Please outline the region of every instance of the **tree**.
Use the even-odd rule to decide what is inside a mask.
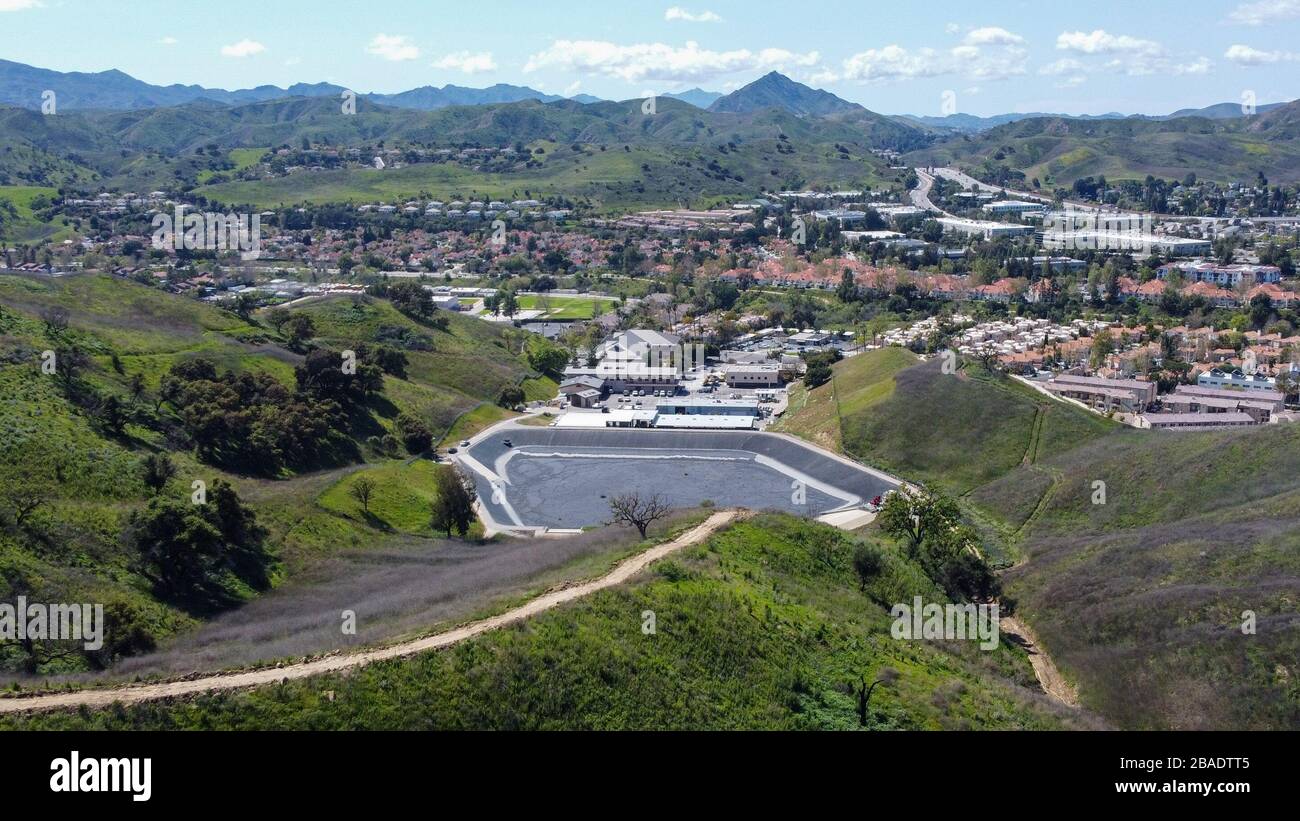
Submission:
[[[160,492],[171,478],[176,474],[176,468],[169,455],[165,453],[159,454],[148,454],[143,460],[141,466],[143,483],[156,494]]]
[[[48,335],[55,336],[63,333],[68,328],[70,315],[68,310],[60,306],[53,306],[42,310],[41,317]]]
[[[856,689],[857,701],[857,711],[861,727],[868,727],[867,718],[870,698],[875,688],[880,685],[888,686],[897,680],[899,675],[895,669],[886,667],[881,669],[879,676],[870,686],[867,685],[865,676],[862,677],[860,687]]]
[[[7,478],[0,476],[0,502],[9,512],[15,526],[21,528],[31,516],[53,496],[54,488],[50,482],[36,477],[19,475]]]
[[[500,391],[496,402],[498,406],[509,409],[514,408],[524,403],[526,399],[526,395],[521,388],[514,386],[506,386]]]
[[[879,575],[884,565],[884,556],[880,550],[871,545],[861,544],[854,552],[852,561],[854,570],[859,580],[860,590],[865,591],[867,584]]]
[[[426,452],[433,446],[433,433],[421,419],[409,414],[403,413],[397,419],[397,429],[409,454],[418,455]]]
[[[519,305],[517,297],[513,290],[505,290],[499,297],[499,302],[500,312],[510,319],[519,311]]]
[[[610,499],[609,504],[612,514],[611,524],[626,524],[636,527],[642,539],[646,539],[647,529],[652,523],[667,516],[671,508],[663,498],[657,494],[647,498],[638,493],[615,495]]]
[[[830,381],[832,377],[832,372],[830,366],[822,362],[818,362],[809,365],[804,378],[804,384],[809,389],[814,389]]]
[[[856,301],[859,296],[857,285],[856,286],[854,275],[851,270],[845,269],[842,275],[841,280],[837,288],[837,298],[844,303],[848,303]]]
[[[527,349],[527,355],[530,366],[541,373],[553,376],[561,376],[570,359],[569,352],[561,346],[549,342],[543,339],[532,340]]]
[[[1098,368],[1105,364],[1107,358],[1115,349],[1114,339],[1109,330],[1104,329],[1094,337],[1091,348],[1090,363],[1093,368]]]
[[[398,310],[421,319],[431,316],[437,308],[433,305],[432,294],[422,285],[416,282],[403,282],[388,286],[386,295]]]
[[[952,529],[961,523],[960,509],[954,500],[928,485],[923,485],[914,489],[906,485],[888,494],[878,518],[882,531],[894,538],[907,540],[909,557],[916,559],[922,542],[931,534]]]
[[[462,536],[467,534],[476,517],[474,509],[475,491],[473,480],[456,466],[452,465],[443,468],[437,472],[435,479],[436,497],[432,508],[431,526],[434,530],[445,531],[450,539],[454,531]]]
[[[114,395],[110,394],[103,397],[98,403],[96,410],[101,421],[108,430],[117,435],[121,435],[127,421],[127,416],[120,400]]]
[[[268,324],[279,333],[291,315],[289,311],[282,307],[274,307],[267,311],[265,316]]]
[[[314,322],[309,314],[293,313],[282,324],[281,331],[287,334],[290,348],[300,349],[315,336],[316,331]]]
[[[271,560],[264,548],[265,531],[256,521],[255,514],[244,506],[232,487],[223,480],[217,480],[210,489],[205,504],[195,505],[187,498],[157,496],[130,517],[126,535],[137,553],[133,569],[152,583],[159,597],[196,612],[208,612],[231,605],[239,600],[238,587],[245,586],[259,591],[269,587],[268,569]]]
[[[362,505],[364,512],[368,513],[368,505],[376,488],[376,481],[364,476],[360,476],[354,481],[349,488],[349,494]]]

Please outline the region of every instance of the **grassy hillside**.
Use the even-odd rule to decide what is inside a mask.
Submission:
[[[659,563],[639,580],[444,651],[371,666],[346,676],[328,676],[235,694],[96,712],[64,712],[0,720],[4,728],[70,728],[557,729],[857,729],[859,725],[852,688],[865,676],[891,679],[873,694],[867,717],[869,729],[1054,728],[1091,725],[1087,714],[1067,713],[1021,686],[1033,679],[1023,652],[1007,645],[985,653],[969,642],[916,642],[891,639],[887,609],[880,604],[920,595],[940,597],[919,569],[890,553],[881,574],[861,592],[848,563],[854,540],[827,527],[785,516],[765,516],[730,527],[704,545]],[[643,611],[657,614],[655,634],[642,633]]]
[[[181,411],[162,394],[164,379],[177,363],[206,359],[220,372],[268,377],[292,392],[302,354],[286,348],[277,330],[213,306],[112,277],[85,275],[55,278],[0,275],[0,592],[2,599],[25,593],[33,601],[103,601],[132,646],[115,649],[95,663],[111,665],[118,656],[146,651],[193,629],[212,613],[162,597],[141,574],[136,549],[125,536],[132,516],[147,509],[155,497],[143,480],[145,459],[160,454],[169,457],[176,471],[157,498],[188,498],[191,481],[228,482],[255,513],[269,559],[267,582],[272,589],[309,571],[320,560],[348,548],[437,543],[427,525],[435,466],[419,460],[395,461],[369,439],[393,431],[402,412],[422,419],[437,437],[462,418],[461,431],[502,417],[491,405],[502,386],[523,384],[528,395],[554,394],[554,383],[533,373],[520,349],[527,333],[453,315],[444,329],[417,324],[380,299],[322,301],[305,310],[318,325],[314,344],[344,348],[364,341],[411,347],[406,376],[385,375],[382,393],[371,398],[352,417],[351,441],[325,469],[294,467],[269,476],[243,475],[199,459]],[[86,358],[74,376],[41,373],[42,351],[80,351]],[[370,513],[363,512],[347,491],[359,470],[377,483]],[[86,658],[50,656],[28,672],[55,675],[85,669]],[[0,668],[10,673],[26,669],[20,657],[0,652]],[[232,583],[225,592],[235,601],[251,599],[257,590]],[[31,492],[40,500],[30,513],[16,504]]]
[[[892,396],[895,386],[894,376],[900,371],[917,363],[917,356],[902,348],[889,347],[851,357],[834,367],[832,382],[818,389],[808,390],[801,382],[792,386],[787,412],[774,429],[802,437],[834,451],[843,452],[841,420],[844,416],[856,416]]]
[[[901,349],[888,348],[844,359],[833,367],[834,380],[808,393],[796,388],[781,429],[838,449],[909,480],[931,482],[958,496],[1023,464],[1108,433],[1115,425],[1074,407],[1054,401],[1011,380],[990,375],[972,364],[951,375],[943,374],[938,358],[918,365],[914,356]]]
[[[0,185],[0,244],[29,242],[57,235],[66,227],[66,220],[45,220],[32,206],[39,196],[49,200],[57,195],[57,189],[38,186]]]
[[[1298,104],[1292,103],[1253,117],[1222,120],[1191,117],[1160,121],[1138,120],[1070,120],[1058,118],[1037,118],[999,126],[981,134],[959,136],[908,156],[916,164],[956,165],[976,173],[1002,165],[1022,173],[1025,179],[1051,180],[1053,185],[1069,186],[1078,178],[1103,174],[1108,180],[1143,179],[1148,175],[1179,180],[1192,171],[1200,178],[1224,183],[1252,179],[1261,171],[1272,183],[1300,182],[1300,142],[1294,125]]]
[[[606,208],[703,202],[747,196],[765,187],[841,186],[876,187],[895,176],[869,149],[879,147],[914,148],[929,140],[920,130],[864,112],[856,118],[802,119],[775,109],[743,114],[714,114],[668,98],[660,99],[653,115],[642,113],[640,101],[594,104],[522,102],[496,105],[451,107],[429,112],[380,106],[362,99],[354,116],[343,116],[334,98],[291,98],[231,107],[207,103],[131,111],[78,111],[52,118],[21,109],[0,108],[0,145],[12,148],[0,170],[0,183],[119,185],[135,190],[203,184],[202,193],[220,202],[272,206],[283,203],[364,201],[421,195],[497,197],[560,195]],[[488,173],[455,164],[417,164],[398,169],[352,169],[299,174],[271,180],[204,185],[217,173],[247,167],[255,148],[303,143],[340,146],[465,145],[503,146],[523,143],[541,166],[508,173]],[[213,144],[219,151],[198,152]]]
[[[1129,728],[1299,728],[1300,720],[1300,482],[1297,457],[1300,428],[1285,423],[1257,430],[1188,434],[1125,432],[1043,461],[1043,475],[1021,469],[976,491],[969,500],[1022,530],[1021,549],[1028,561],[1008,573],[1009,589],[1060,667],[1079,682],[1084,703]],[[1256,613],[1257,633],[1248,636],[1241,631],[1244,611]],[[1105,482],[1105,504],[1093,504],[1096,481]]]
[[[854,357],[836,365],[836,385],[874,373],[866,391],[824,385],[793,406],[785,430],[833,444],[836,428],[831,390],[843,397],[871,396],[861,411],[840,414],[840,437],[844,451],[910,479],[923,479],[963,494],[962,505],[991,548],[1019,560],[1002,578],[1009,593],[1063,673],[1078,686],[1085,705],[1125,728],[1300,728],[1300,617],[1296,616],[1300,593],[1300,428],[1287,423],[1254,430],[1176,434],[1125,429],[972,367],[946,377],[935,361],[881,376],[883,361]],[[1256,634],[1242,635],[1244,611],[1256,613]],[[1104,482],[1105,504],[1094,504],[1095,482]]]

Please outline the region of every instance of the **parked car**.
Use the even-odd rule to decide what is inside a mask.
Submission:
[[[469,440],[465,440],[460,443],[460,447],[464,448],[468,448],[470,446],[470,442]]]
[[[503,445],[508,448],[512,447],[512,440],[508,438],[503,440]]]

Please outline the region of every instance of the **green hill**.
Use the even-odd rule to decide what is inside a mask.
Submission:
[[[953,375],[943,375],[937,361],[894,371],[900,355],[876,352],[837,363],[835,381],[816,390],[782,422],[786,430],[823,441],[834,438],[834,419],[819,395],[833,391],[844,397],[877,395],[863,410],[840,414],[839,431],[844,451],[910,479],[927,480],[962,495],[962,505],[991,549],[1019,559],[1002,581],[1055,663],[1079,688],[1083,704],[1122,727],[1152,729],[1294,728],[1300,725],[1300,635],[1296,604],[1300,597],[1300,477],[1296,455],[1300,428],[1287,423],[1249,430],[1185,434],[1139,431],[1118,426],[970,366]],[[1241,633],[1245,610],[1256,614],[1256,633]],[[1104,504],[1094,504],[1096,482],[1104,483]],[[868,384],[851,391],[838,385],[863,380]]]
[[[1254,179],[1260,171],[1273,183],[1300,182],[1300,134],[1295,125],[1300,102],[1292,102],[1252,117],[1217,119],[1186,117],[1167,120],[1081,120],[1057,118],[1034,118],[999,126],[977,135],[960,135],[908,156],[913,164],[959,166],[987,179],[997,178],[999,169],[1008,169],[1023,180],[1051,180],[1054,186],[1068,186],[1081,177],[1104,175],[1108,180],[1143,179],[1148,175],[1180,180],[1192,171],[1199,178],[1223,183]]]
[[[931,482],[958,496],[1025,463],[1033,463],[1044,455],[1106,434],[1114,425],[1069,405],[1056,402],[1008,378],[991,376],[972,363],[953,374],[943,374],[939,358],[917,365],[915,356],[901,349],[886,348],[847,358],[833,367],[834,380],[810,393],[802,410],[800,389],[796,389],[782,429],[832,447],[838,439],[841,451],[909,480]]]
[[[828,527],[785,516],[764,516],[732,526],[703,545],[658,563],[639,579],[529,620],[513,628],[494,631],[444,651],[372,665],[345,676],[325,676],[247,692],[95,712],[64,712],[0,719],[2,728],[90,728],[545,729],[859,729],[855,689],[864,677],[889,680],[874,691],[866,716],[869,729],[1055,729],[1096,725],[1089,715],[1060,709],[1022,686],[1034,680],[1023,651],[1006,644],[989,653],[968,642],[911,642],[891,639],[888,609],[880,604],[922,595],[943,600],[920,569],[889,553],[880,574],[862,591],[849,564],[855,540]],[[642,633],[643,612],[656,613],[656,632]]]
[[[1020,543],[1026,562],[1008,572],[1006,580],[1022,611],[1060,666],[1078,681],[1084,703],[1126,727],[1148,729],[1275,729],[1300,727],[1300,615],[1300,476],[1297,472],[1300,428],[1286,423],[1257,430],[1184,434],[1127,431],[1041,462],[1049,482],[1029,469],[1016,471],[972,493],[971,502],[1023,529]],[[1242,634],[1244,612],[1256,613],[1257,633]],[[1104,482],[1105,504],[1094,504],[1095,482]]]
[[[500,417],[493,403],[503,386],[523,386],[527,396],[553,395],[554,383],[531,370],[524,352],[528,333],[452,315],[441,328],[411,321],[383,299],[325,299],[302,311],[317,323],[314,345],[336,350],[380,343],[408,354],[407,372],[383,376],[381,391],[364,399],[315,451],[254,475],[201,455],[192,410],[218,398],[210,395],[182,409],[164,387],[177,365],[207,361],[220,373],[253,380],[262,396],[297,391],[295,369],[305,362],[272,326],[241,318],[214,306],[109,276],[83,275],[55,278],[0,274],[0,599],[25,594],[31,601],[92,601],[105,603],[116,634],[127,637],[100,655],[33,655],[22,648],[0,648],[0,672],[55,675],[109,667],[123,656],[141,653],[193,629],[217,612],[310,572],[316,562],[346,548],[436,543],[427,525],[427,505],[434,495],[434,466],[411,462],[399,445],[402,414],[422,420],[436,440],[463,417],[484,424]],[[214,568],[207,591],[219,604],[159,588],[130,538],[135,518],[165,501],[187,499],[196,478],[213,493],[226,482],[256,517],[258,552],[265,551],[265,577]],[[374,511],[364,517],[346,489],[359,469],[376,484]],[[157,492],[145,485],[145,461],[166,455],[175,472]],[[42,373],[44,351],[54,351],[59,362],[78,362],[75,372]],[[246,425],[239,407],[204,424]],[[229,447],[244,446],[240,427],[219,435]],[[259,436],[295,433],[255,427]],[[304,418],[307,428],[321,420]]]
[[[589,104],[530,101],[423,111],[389,107],[359,99],[356,115],[343,116],[334,97],[296,97],[230,107],[208,102],[130,111],[76,111],[50,118],[24,109],[0,107],[0,145],[9,149],[9,183],[129,187],[134,190],[193,185],[228,167],[219,150],[312,143],[345,147],[386,145],[395,146],[523,145],[546,152],[533,155],[539,166],[497,175],[452,164],[418,164],[378,172],[368,169],[330,171],[255,182],[231,182],[202,189],[204,194],[224,203],[326,202],[477,191],[484,196],[506,196],[521,190],[590,199],[599,205],[670,204],[747,196],[764,187],[819,185],[875,185],[894,176],[870,148],[918,148],[930,139],[923,131],[864,111],[827,118],[802,118],[774,108],[745,113],[713,113],[670,98],[658,98],[654,114],[643,113],[640,100]]]

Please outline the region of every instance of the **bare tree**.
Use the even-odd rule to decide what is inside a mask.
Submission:
[[[370,478],[362,476],[356,479],[350,487],[349,490],[350,495],[363,506],[363,510],[368,513],[368,504],[372,497],[376,487],[376,483]]]
[[[61,306],[52,306],[45,309],[41,312],[41,317],[46,327],[47,333],[51,335],[57,335],[67,330],[69,324],[70,312],[65,308]]]
[[[670,512],[671,508],[659,494],[646,498],[637,493],[630,493],[612,497],[609,502],[612,514],[612,523],[619,523],[631,525],[637,528],[642,538],[646,538],[647,529],[653,522],[663,518]]]
[[[868,720],[869,700],[875,688],[879,685],[889,686],[899,678],[898,671],[889,667],[881,668],[879,677],[868,687],[865,675],[861,679],[861,686],[856,689],[857,703],[857,712],[859,717],[860,727],[868,727]]]

